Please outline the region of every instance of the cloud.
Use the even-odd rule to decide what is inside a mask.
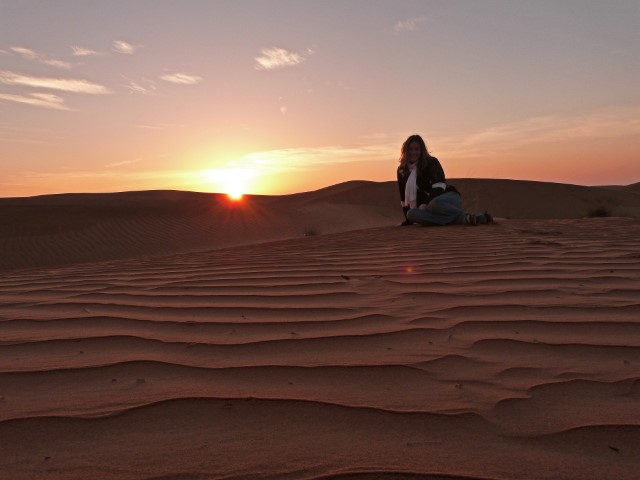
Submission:
[[[48,58],[38,53],[33,50],[23,47],[15,46],[11,46],[10,50],[28,60],[37,61],[44,64],[58,68],[69,69],[71,68],[71,64],[60,60]]]
[[[294,52],[290,52],[284,49],[276,47],[266,48],[261,50],[261,56],[253,58],[256,62],[254,68],[260,70],[271,70],[290,66],[294,66],[302,63],[306,60],[302,55]],[[306,54],[311,55],[314,51],[308,49]]]
[[[19,85],[36,88],[43,88],[76,93],[93,94],[107,94],[112,93],[107,87],[84,80],[78,79],[68,79],[28,76],[8,71],[0,71],[0,83],[8,85]]]
[[[125,89],[126,88],[132,93],[137,93],[145,95],[147,95],[151,94],[155,92],[155,86],[149,87],[151,88],[147,88],[135,82],[131,81],[130,80],[129,84],[125,85]]]
[[[164,128],[163,126],[159,125],[151,125],[139,124],[134,126],[136,127],[134,128],[138,128],[146,130],[160,130]]]
[[[119,41],[114,41],[113,45],[113,49],[118,52],[123,54],[132,55],[139,47],[140,46],[135,46],[129,43],[124,41],[118,40]]]
[[[393,29],[397,33],[412,32],[416,30],[419,24],[423,23],[425,21],[425,17],[421,16],[422,17],[416,17],[398,21],[395,24]]]
[[[64,192],[84,192],[88,183],[93,184],[92,190],[96,192],[102,191],[109,192],[116,190],[151,189],[169,187],[175,189],[188,189],[198,182],[194,181],[197,177],[202,177],[202,173],[183,170],[157,171],[128,171],[124,174],[122,170],[115,168],[106,168],[101,171],[76,170],[48,172],[44,171],[25,170],[16,172],[12,177],[13,181],[7,182],[12,186],[22,184],[42,193],[44,187],[50,192],[63,192],[58,185],[64,185]]]
[[[202,81],[202,77],[189,75],[182,73],[176,73],[164,75],[160,78],[165,81],[172,83],[189,85],[196,84]]]
[[[13,46],[9,48],[12,52],[16,53],[24,58],[31,60],[34,60],[38,58],[38,54],[32,50],[24,47],[17,47]]]
[[[474,157],[517,149],[536,144],[547,144],[585,139],[608,138],[640,135],[640,106],[627,106],[597,111],[581,115],[569,116],[550,115],[534,117],[507,124],[494,126],[465,136],[445,137],[438,140],[439,150],[446,151],[447,155],[459,157]]]
[[[33,93],[28,96],[21,95],[3,94],[0,93],[0,100],[10,101],[45,108],[61,110],[71,110],[64,103],[64,99],[54,94],[38,93]]]
[[[390,143],[353,147],[331,146],[308,148],[291,148],[257,152],[246,155],[243,159],[243,164],[249,163],[262,170],[305,170],[313,166],[379,161],[389,162],[390,158],[397,158],[399,147],[395,141],[394,143]]]
[[[133,125],[137,128],[148,130],[160,130],[170,128],[185,128],[189,126],[186,124],[178,124],[162,123],[153,125],[145,124],[141,124]]]
[[[136,159],[132,160],[128,160],[117,162],[105,165],[105,167],[111,168],[128,165],[136,163],[140,161],[142,159]]]
[[[32,124],[19,125],[10,123],[0,123],[0,141],[5,142],[23,143],[44,144],[50,144],[59,143],[62,138],[59,133],[55,132],[49,127],[38,127]]]
[[[96,56],[101,54],[93,50],[77,46],[72,46],[73,54],[73,56]]]
[[[58,68],[66,69],[70,69],[72,65],[69,63],[64,61],[53,59],[45,59],[47,60],[42,60],[41,63]]]
[[[152,81],[144,79],[142,80],[148,85],[145,86],[138,82],[131,80],[123,75],[121,76],[129,83],[124,87],[132,93],[142,94],[145,95],[149,95],[155,93],[156,89],[155,83]]]

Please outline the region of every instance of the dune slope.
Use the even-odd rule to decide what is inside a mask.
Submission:
[[[248,196],[240,203],[230,202],[225,195],[170,191],[129,192],[109,194],[74,194],[0,199],[0,270],[46,267],[76,263],[141,257],[202,250],[399,224],[402,219],[396,182],[373,182],[355,181],[332,186],[318,191],[282,196]],[[507,180],[452,179],[461,192],[467,210],[481,212],[487,209],[495,216],[510,218],[580,218],[593,214],[606,214],[614,216],[640,217],[640,196],[635,189],[615,190],[606,188]]]

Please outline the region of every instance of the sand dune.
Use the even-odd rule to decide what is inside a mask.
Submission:
[[[132,192],[108,194],[75,194],[0,199],[0,270],[33,267],[44,267],[197,251],[369,228],[397,225],[402,219],[396,183],[353,181],[312,192],[282,196],[247,196],[241,205],[234,205],[223,195],[169,191]],[[465,205],[471,212],[488,210],[498,218],[581,218],[596,214],[640,218],[640,195],[635,185],[622,189],[507,180],[453,179],[452,183],[462,191]]]
[[[397,228],[400,213],[385,202],[396,195],[390,184],[355,183],[288,197],[253,197],[244,213],[209,195],[159,192],[14,200],[37,218],[48,211],[60,216],[60,232],[51,232],[56,222],[16,221],[2,239],[11,256],[0,279],[0,470],[2,478],[119,479],[348,479],[455,479],[636,479],[640,463],[640,218],[505,219],[489,227]],[[576,217],[603,193],[595,188],[546,185],[547,198],[562,194]],[[540,206],[514,197],[508,206],[489,194],[481,199],[506,218],[518,200],[524,216]],[[622,210],[638,208],[637,194],[608,190]],[[290,212],[317,212],[319,235],[302,236],[308,218]],[[353,224],[339,214],[346,204],[365,213]],[[15,215],[18,207],[4,201],[4,215]],[[56,258],[62,246],[78,250]],[[67,215],[70,200],[76,203],[77,214]],[[148,239],[150,225],[158,238]],[[473,195],[473,181],[464,188]]]

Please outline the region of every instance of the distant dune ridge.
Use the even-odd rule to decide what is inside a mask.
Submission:
[[[530,182],[454,179],[468,204],[503,218],[494,226],[400,227],[401,213],[395,183],[349,182],[313,192],[277,197],[251,196],[237,206],[221,195],[163,191],[0,199],[2,270],[0,274],[0,479],[198,480],[203,479],[398,480],[520,480],[637,480],[640,463],[640,200],[636,187],[586,187]]]
[[[224,195],[174,191],[151,191],[104,194],[72,194],[0,199],[0,269],[49,266],[80,262],[110,260],[223,247],[398,224],[402,218],[396,182],[351,181],[311,192],[279,196],[246,196],[241,205],[232,205]],[[466,208],[478,211],[489,210],[494,216],[506,218],[584,218],[599,209],[612,216],[640,217],[640,191],[637,184],[626,187],[593,187],[525,181],[478,179],[451,179],[462,193]]]

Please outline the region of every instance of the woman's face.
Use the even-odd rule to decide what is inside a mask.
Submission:
[[[410,164],[413,164],[417,162],[420,156],[421,151],[419,142],[415,141],[409,144],[408,149],[408,157],[407,157]]]

